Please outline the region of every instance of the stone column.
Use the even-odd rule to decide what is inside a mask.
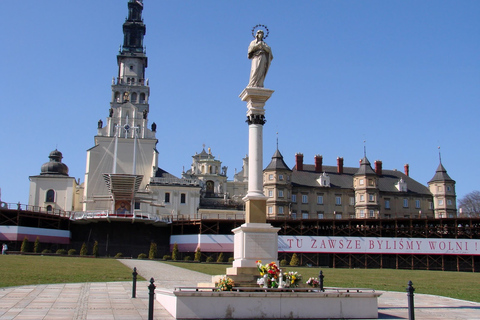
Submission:
[[[255,260],[262,260],[263,263],[268,263],[272,261],[278,262],[278,237],[277,233],[280,228],[274,228],[269,224],[266,223],[266,202],[267,198],[263,192],[263,126],[265,122],[265,112],[264,107],[266,102],[271,96],[274,91],[267,89],[256,87],[246,87],[239,96],[242,100],[247,102],[247,122],[249,126],[249,150],[248,181],[248,190],[247,194],[243,199],[246,205],[245,220],[245,224],[233,230],[234,236],[234,257],[233,268],[226,273],[237,274],[246,274],[257,275]]]

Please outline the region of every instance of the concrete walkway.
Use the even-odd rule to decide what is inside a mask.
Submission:
[[[148,281],[137,282],[137,298],[132,299],[132,282],[126,282],[60,284],[0,288],[0,319],[31,320],[81,319],[122,320],[148,319]],[[415,319],[420,320],[480,320],[480,303],[476,303],[431,295],[415,294]],[[211,277],[204,274],[175,267],[155,261],[139,260],[120,260],[130,268],[136,267],[138,273],[146,279],[154,278],[156,287],[171,289],[177,286],[190,286],[200,282],[210,281]],[[379,319],[408,319],[407,301],[406,292],[384,292],[379,299]],[[159,303],[155,301],[154,319],[174,319],[162,307]]]

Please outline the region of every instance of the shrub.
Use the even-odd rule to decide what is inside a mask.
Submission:
[[[23,252],[28,252],[29,250],[29,244],[28,239],[25,235],[25,237],[22,243],[20,251]]]
[[[199,262],[201,262],[201,252],[200,247],[197,247],[194,257],[194,261]]]
[[[280,266],[287,266],[287,262],[288,263],[286,259],[284,259],[280,261]]]
[[[144,253],[140,253],[137,258],[138,259],[147,259],[147,255]]]
[[[99,250],[98,245],[98,241],[95,241],[94,244],[92,251],[92,253],[94,257],[98,257],[99,253],[98,252]]]
[[[56,252],[56,254],[63,255],[67,254],[67,251],[64,249],[58,249]]]
[[[68,250],[68,255],[76,255],[77,251],[75,249],[72,249]]]
[[[208,263],[210,263],[214,262],[214,258],[212,256],[208,256],[206,259],[207,264]]]
[[[115,258],[123,258],[123,253],[119,252],[115,255]]]
[[[86,243],[84,242],[82,245],[81,249],[80,250],[80,256],[86,256],[88,253],[88,251]]]
[[[191,261],[191,256],[185,256],[184,259],[184,261]]]
[[[52,253],[52,251],[48,249],[45,249],[40,253],[45,254]]]
[[[223,252],[221,252],[218,257],[216,261],[216,262],[221,263],[224,261],[224,256]]]
[[[171,256],[169,255],[164,255],[163,258],[163,260],[170,260],[171,258]]]
[[[152,241],[150,247],[149,251],[149,255],[148,258],[152,260],[157,258],[157,244],[153,242]]]
[[[229,257],[228,259],[228,263],[233,263],[234,259],[233,257]]]
[[[177,243],[174,243],[172,254],[172,260],[176,261],[177,259],[178,261],[178,247]]]
[[[295,252],[292,256],[290,263],[290,266],[299,266],[300,262],[298,257],[296,253]]]
[[[33,252],[35,253],[39,253],[40,251],[40,243],[38,235],[34,243],[34,247]]]

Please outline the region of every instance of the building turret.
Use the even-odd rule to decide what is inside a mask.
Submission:
[[[441,159],[438,167],[435,174],[432,179],[428,183],[429,189],[433,196],[433,201],[434,213],[436,218],[440,218],[455,217],[457,213],[456,200],[455,181],[449,177],[446,170],[442,164]]]
[[[377,218],[379,214],[379,188],[378,184],[379,180],[377,173],[373,170],[369,161],[365,155],[364,158],[360,160],[360,167],[353,177],[353,185],[355,192],[355,216],[358,218]]]
[[[291,182],[291,177],[292,171],[284,161],[283,157],[277,147],[270,163],[263,171],[263,180],[264,192],[267,197],[267,217],[283,216],[289,214],[291,191],[292,187]]]

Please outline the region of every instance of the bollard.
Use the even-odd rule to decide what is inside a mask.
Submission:
[[[138,273],[136,271],[136,267],[134,267],[132,275],[133,276],[132,293],[132,298],[136,298],[136,287],[137,277]]]
[[[406,288],[408,300],[408,308],[409,320],[415,320],[414,311],[414,293],[415,289],[412,285],[412,281],[409,281],[408,283],[408,287]]]
[[[323,272],[324,271],[320,270],[319,275],[319,284],[320,290],[324,292],[325,291],[324,288],[324,277]]]
[[[155,288],[154,282],[154,278],[151,278],[150,281],[150,285],[148,286],[149,292],[149,305],[148,316],[148,320],[153,320],[154,306],[154,299],[155,293],[154,291],[156,287]]]

